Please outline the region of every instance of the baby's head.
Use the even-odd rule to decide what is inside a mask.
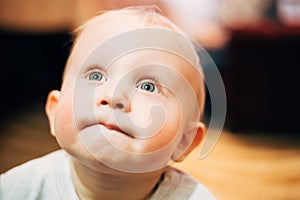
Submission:
[[[62,148],[75,158],[96,169],[102,170],[103,166],[127,172],[144,172],[156,170],[166,166],[171,160],[176,161],[181,160],[195,147],[200,143],[204,135],[204,126],[200,121],[204,103],[204,80],[197,54],[188,38],[181,33],[179,29],[166,18],[159,14],[154,7],[137,7],[106,12],[91,19],[79,29],[64,73],[61,91],[52,91],[49,95],[46,106],[46,110],[49,120],[51,131],[56,137]]]

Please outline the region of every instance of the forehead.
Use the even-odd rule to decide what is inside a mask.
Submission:
[[[161,37],[161,33],[156,31],[155,34],[143,31],[143,35],[131,34],[131,37],[124,39],[118,43],[111,46],[107,47],[106,51],[116,51],[117,49],[121,49],[125,46],[131,45],[142,41],[146,41],[150,40],[151,45],[159,46],[159,48],[172,49],[180,53],[180,51],[185,50],[189,48],[189,60],[193,60],[193,64],[197,62],[197,59],[195,55],[191,55],[191,48],[185,38],[181,34],[177,33],[175,34],[174,28],[169,25],[158,20],[149,24],[145,20],[141,20],[138,16],[132,16],[117,14],[110,18],[105,15],[95,19],[85,25],[77,38],[75,42],[67,64],[66,68],[77,68],[91,53],[96,47],[104,43],[108,40],[113,39],[117,36],[131,31],[145,29],[150,28],[148,27],[159,29],[163,32],[164,31],[168,30],[167,36]],[[137,47],[141,49],[141,46]]]
[[[135,71],[148,74],[155,74],[159,77],[164,77],[168,78],[172,76],[179,77],[183,78],[190,81],[190,82],[194,79],[200,79],[200,75],[197,71],[196,68],[183,57],[172,52],[164,50],[158,49],[139,49],[127,53],[115,59],[110,65],[106,66],[108,71],[113,70],[119,73],[124,73],[124,75],[129,71]],[[101,64],[101,60],[97,60],[95,56],[94,58],[88,60],[88,65],[95,64]]]
[[[130,30],[129,27],[124,27],[124,24],[120,23],[119,21],[115,19],[116,20],[111,20],[107,21],[101,20],[85,25],[85,26],[75,41],[72,54],[70,56],[71,61],[73,61],[73,63],[72,68],[81,61],[87,58],[91,52],[93,50],[102,43],[103,43],[115,35],[119,34],[126,31],[126,30]],[[126,21],[131,21],[134,19],[128,19]]]

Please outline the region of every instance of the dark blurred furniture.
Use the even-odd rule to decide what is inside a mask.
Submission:
[[[225,70],[223,70],[223,74],[227,92],[228,103],[227,124],[230,129],[242,131],[245,130],[255,130],[275,132],[300,132],[299,116],[300,112],[300,73],[300,28],[283,27],[275,24],[263,25],[245,29],[233,30],[232,40],[228,48],[228,58]]]

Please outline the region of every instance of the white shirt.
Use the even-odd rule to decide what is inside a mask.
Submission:
[[[0,176],[0,200],[14,200],[18,199],[27,200],[35,200],[39,199],[44,200],[79,200],[79,199],[71,179],[70,164],[69,156],[61,149],[40,158],[32,160],[10,170]],[[190,176],[172,167],[168,167],[165,172],[163,179],[154,194],[152,195],[151,200],[156,200],[160,199],[165,200],[211,200],[215,199],[213,196],[205,187]]]

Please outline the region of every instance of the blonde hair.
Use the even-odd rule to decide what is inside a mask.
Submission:
[[[123,15],[125,16],[138,17],[140,24],[136,24],[137,26],[148,27],[154,26],[157,27],[163,27],[171,29],[180,32],[182,32],[179,27],[178,27],[170,20],[166,17],[160,9],[160,8],[154,5],[150,5],[152,6],[141,6],[127,7],[115,10],[111,10],[103,11],[100,12],[95,16],[91,18],[82,25],[77,28],[74,32],[76,38],[85,28],[85,27],[96,24],[100,21],[108,19],[110,20],[115,19],[122,19],[119,17]]]

